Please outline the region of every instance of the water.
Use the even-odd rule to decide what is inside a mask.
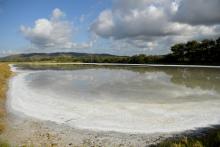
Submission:
[[[145,133],[174,132],[206,127],[220,123],[220,69],[205,68],[163,67],[140,67],[118,66],[104,66],[82,65],[64,65],[54,66],[27,66],[17,69],[18,74],[10,81],[9,98],[8,106],[10,110],[18,114],[22,114],[28,117],[33,117],[42,120],[48,120],[60,124],[65,124],[74,128],[107,131],[113,131],[129,133]]]

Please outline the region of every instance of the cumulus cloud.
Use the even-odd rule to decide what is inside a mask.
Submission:
[[[219,32],[220,24],[219,20],[220,14],[220,9],[219,0],[208,1],[206,0],[139,0],[113,0],[113,8],[102,11],[95,21],[91,24],[90,30],[99,36],[105,38],[112,38],[117,41],[120,40],[127,43],[135,48],[140,48],[152,50],[156,48],[160,50],[163,48],[167,48],[175,42],[173,41],[179,42],[188,40],[220,35],[220,30]]]
[[[65,15],[66,14],[59,9],[57,8],[55,9],[54,9],[50,18],[49,19],[45,18],[42,18],[35,21],[34,27],[27,27],[22,25],[20,28],[21,31],[27,40],[28,40],[37,47],[40,48],[58,48],[62,49],[81,48],[88,48],[92,46],[92,42],[79,44],[72,41],[74,30],[73,25],[68,21],[64,19]]]
[[[133,0],[120,0],[115,2],[115,7],[111,10],[104,10],[99,16],[96,21],[92,24],[91,29],[91,30],[95,32],[99,35],[105,37],[113,37],[117,39],[129,37],[134,37],[142,35],[148,35],[153,36],[164,35],[169,33],[171,32],[166,32],[162,29],[165,27],[167,21],[167,17],[163,11],[165,11],[159,7],[161,6],[157,7],[153,5],[148,1],[144,0],[137,1]]]
[[[179,8],[174,18],[177,21],[191,24],[196,25],[203,24],[208,25],[219,24],[220,22],[220,0],[213,0],[209,1],[205,0],[183,0],[179,2]]]

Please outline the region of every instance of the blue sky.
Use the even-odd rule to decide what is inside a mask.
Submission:
[[[0,0],[0,54],[3,55],[18,53],[39,52],[73,51],[78,52],[109,53],[121,55],[130,55],[143,53],[146,54],[165,54],[169,52],[169,47],[175,43],[182,42],[194,39],[215,38],[220,36],[220,4],[219,0],[213,0],[209,2],[205,0],[137,0],[87,0],[85,1],[79,0]]]
[[[40,18],[46,18],[50,17],[52,11],[56,8],[58,8],[64,12],[66,16],[65,17],[75,26],[79,29],[77,33],[77,37],[74,37],[75,41],[82,42],[87,40],[89,35],[88,30],[89,26],[94,19],[99,15],[100,11],[111,7],[111,1],[93,0],[86,0],[84,3],[80,0],[21,0],[0,0],[0,19],[1,17],[0,30],[1,33],[0,38],[0,50],[5,51],[9,50],[10,51],[21,51],[21,52],[30,46],[29,41],[25,39],[20,31],[20,25],[32,26],[34,25],[34,21]],[[83,23],[82,21],[83,16]]]

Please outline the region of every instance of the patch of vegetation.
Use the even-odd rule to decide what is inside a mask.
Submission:
[[[210,131],[206,134],[204,136],[190,137],[184,137],[177,139],[169,139],[162,142],[154,146],[159,147],[220,147],[220,130],[213,130],[211,131]]]
[[[208,39],[201,41],[195,41],[197,40],[186,42],[188,43],[183,43],[177,44],[171,47],[172,55],[171,53],[170,57],[173,58],[175,62],[180,63],[184,63],[189,64],[187,63],[194,64],[219,64],[220,62],[219,58],[220,56],[220,38],[219,38],[215,40],[208,40]]]
[[[0,141],[0,147],[10,147],[9,143],[7,141],[1,140]]]
[[[4,124],[5,108],[5,101],[7,88],[7,84],[8,80],[12,73],[11,74],[10,68],[8,64],[4,64],[0,63],[0,134],[4,129],[5,125]]]
[[[10,70],[10,68],[8,64],[6,64],[0,63],[0,133],[2,133],[4,131],[5,127],[5,101],[7,88],[7,84],[8,80],[12,73]],[[6,141],[0,140],[0,147],[8,147],[10,146]]]

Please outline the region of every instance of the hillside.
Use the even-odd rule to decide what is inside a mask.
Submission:
[[[117,56],[109,54],[93,54],[85,53],[67,52],[58,52],[54,53],[38,53],[20,54],[12,55],[0,58],[0,61],[5,62],[25,62],[42,61],[46,61],[63,62],[97,62],[97,60],[101,60],[110,59],[123,58],[126,56]]]

